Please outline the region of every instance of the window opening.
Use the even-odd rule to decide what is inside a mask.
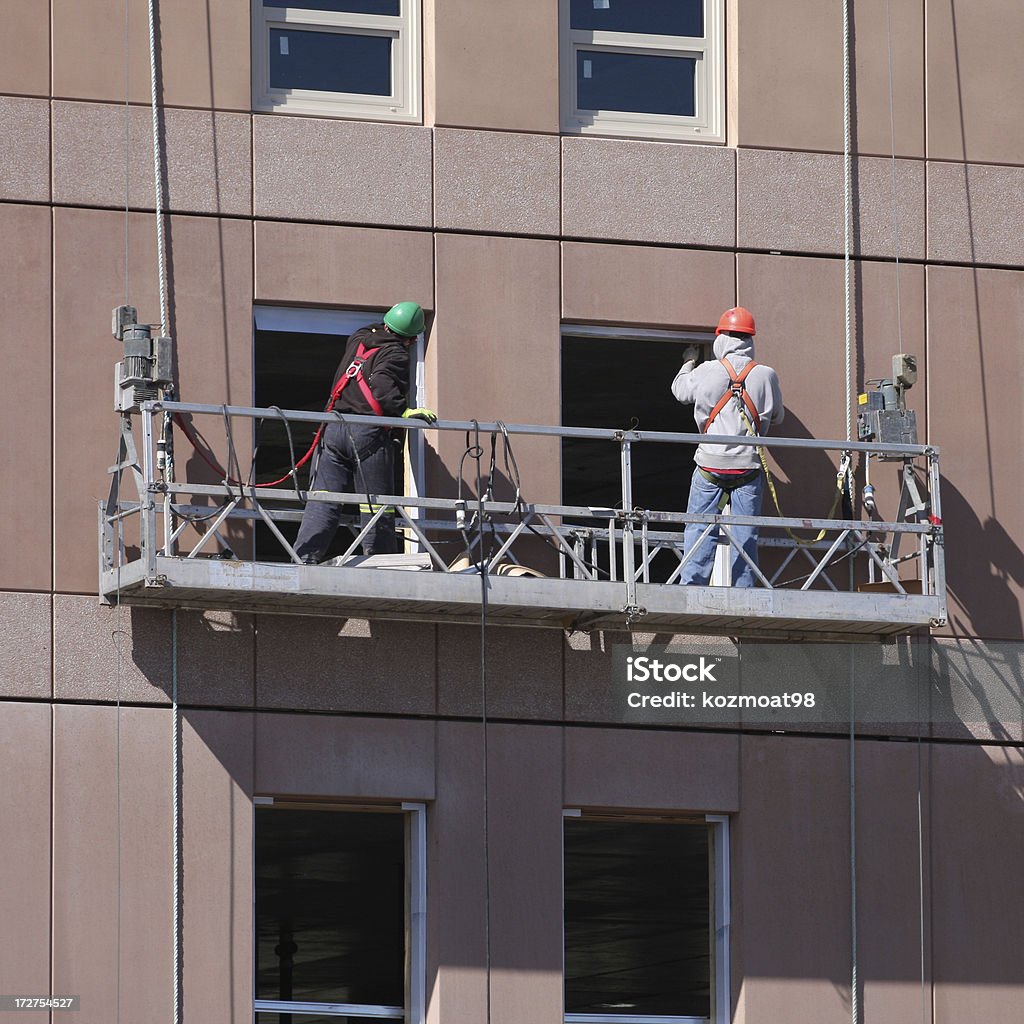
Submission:
[[[565,812],[564,835],[565,1020],[571,1024],[600,1024],[617,1020],[715,1022],[728,1020],[727,956],[723,944],[728,938],[727,819],[720,817],[684,820],[665,818],[636,819]]]
[[[376,1019],[423,1021],[423,921],[425,844],[422,805],[406,804],[399,807],[353,808],[275,801],[255,807],[255,1007],[257,1024]]]
[[[322,412],[329,397],[333,377],[350,335],[361,327],[380,321],[385,311],[334,310],[276,307],[256,307],[254,341],[254,403],[256,407]],[[284,423],[271,417],[257,426],[255,478],[258,483],[278,479],[289,472],[291,453]],[[407,458],[396,458],[395,494],[419,494],[424,462],[424,440],[421,432],[395,431],[390,443],[402,446]],[[259,521],[255,528],[256,561],[288,561],[288,557],[267,526]],[[417,407],[425,404],[422,392],[424,346],[422,336],[410,350],[410,401]],[[297,460],[305,453],[315,436],[317,425],[294,422],[289,425]],[[344,528],[338,531],[327,557],[339,556],[350,544],[355,534]],[[293,521],[276,523],[284,536],[293,544],[302,514],[295,511]],[[298,471],[299,488],[308,489],[313,459]],[[276,507],[295,509],[282,503]],[[351,508],[354,518],[358,510]]]
[[[630,428],[634,420],[640,431],[697,432],[692,406],[681,405],[671,394],[670,386],[683,361],[683,347],[694,342],[712,344],[712,334],[631,331],[627,328],[590,328],[568,324],[563,329],[561,359],[562,425],[616,429]],[[603,442],[567,438],[562,441],[562,503],[597,508],[620,508],[622,499],[619,447]],[[695,449],[678,445],[637,444],[632,447],[633,504],[637,507],[663,511],[686,510]],[[663,582],[679,562],[669,552],[660,552],[651,563],[651,581]],[[579,521],[582,525],[607,526],[600,518]],[[667,525],[663,529],[682,533],[682,526]]]

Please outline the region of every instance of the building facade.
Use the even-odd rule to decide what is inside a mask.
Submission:
[[[488,627],[483,673],[480,628],[466,624],[101,606],[97,594],[97,511],[117,448],[109,310],[125,302],[160,320],[147,7],[141,0],[0,2],[0,266],[4,507],[0,569],[0,995],[78,994],[78,1024],[170,1017],[176,991],[187,1022],[253,1020],[255,999],[314,1007],[266,1006],[255,1020],[360,1020],[374,1006],[438,1024],[637,1020],[841,1020],[1018,1021],[1024,990],[1024,725],[1021,660],[1024,522],[1020,470],[1024,266],[1021,6],[1004,0],[849,0],[850,244],[845,237],[843,5],[837,0],[712,0],[624,5],[618,0],[353,0],[282,9],[247,0],[176,0],[156,5],[155,61],[163,158],[168,308],[182,400],[260,406],[257,380],[276,378],[256,346],[263,310],[298,321],[312,311],[375,313],[408,298],[428,311],[420,395],[444,419],[561,425],[601,406],[578,401],[602,387],[623,427],[669,388],[645,344],[710,338],[722,310],[740,303],[756,313],[758,353],[783,379],[789,437],[844,438],[851,401],[845,370],[847,250],[855,384],[887,374],[893,352],[917,354],[920,377],[910,396],[922,442],[940,447],[950,617],[926,642],[945,669],[926,683],[959,711],[953,722],[860,727],[855,743],[839,728],[673,728],[623,723],[612,701],[612,647],[668,643],[665,635]],[[824,515],[835,473],[819,454],[781,462],[782,503],[796,515]],[[516,442],[524,495],[558,503],[567,469],[555,442]],[[463,439],[428,440],[421,473],[441,491],[456,478]],[[574,339],[623,347],[598,375]],[[180,703],[180,777],[173,772],[171,682]],[[657,917],[662,882],[691,914]],[[661,466],[665,486],[679,487],[689,469]],[[738,650],[726,634],[704,638],[709,649]],[[878,485],[894,507],[893,470]]]

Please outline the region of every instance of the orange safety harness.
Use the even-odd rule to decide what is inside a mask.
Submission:
[[[734,398],[743,403],[750,414],[754,434],[760,436],[760,418],[756,407],[745,386],[745,380],[751,370],[758,364],[755,360],[751,360],[738,375],[727,357],[723,357],[719,361],[728,373],[730,380],[730,386],[713,408],[707,419],[701,428],[701,433],[707,433],[712,423],[725,407],[730,400]]]

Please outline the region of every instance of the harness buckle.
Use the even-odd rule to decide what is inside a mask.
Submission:
[[[356,357],[346,370],[344,376],[349,379],[353,379],[358,375],[365,360],[360,357]]]

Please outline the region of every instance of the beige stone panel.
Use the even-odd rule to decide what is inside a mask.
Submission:
[[[169,703],[171,691],[171,637],[170,612],[159,609],[101,606],[95,597],[56,593],[53,599],[54,696],[58,699]]]
[[[151,114],[149,107],[122,105],[53,101],[54,166],[53,171],[54,201],[62,204],[124,207],[126,184],[125,138],[126,120],[131,158],[128,164],[128,202],[134,208],[152,208],[155,202]],[[194,110],[166,109],[163,116],[163,152],[166,165],[164,209],[175,211],[251,215],[251,136],[249,115]]]
[[[430,878],[428,889],[427,991],[429,1024],[444,1024],[451,1020],[482,1020],[486,1018],[486,880],[484,848],[483,739],[480,724],[440,721],[436,728],[436,796],[428,817],[428,859]]]
[[[437,228],[533,235],[537,234],[558,235],[560,226],[560,144],[557,137],[504,132],[482,132],[439,128],[434,130],[434,215]]]
[[[927,155],[930,159],[979,161],[1024,164],[1024,138],[1020,131],[1019,105],[1012,99],[1024,92],[1024,69],[1019,61],[1018,44],[1024,29],[1024,7],[999,0],[926,0]]]
[[[479,724],[443,722],[438,725],[438,791],[430,812],[430,860],[428,963],[429,1022],[480,1019],[485,1007],[487,947],[485,922],[490,912],[491,1013],[495,1022],[558,1021],[562,1010],[562,980],[561,865],[562,861],[561,738],[559,729],[493,724],[488,727],[487,820],[490,857],[484,858],[483,736]]]
[[[555,425],[560,421],[560,397],[557,369],[560,349],[559,248],[557,241],[441,234],[436,239],[437,283],[437,314],[427,355],[427,388],[442,419],[516,422]],[[522,496],[529,502],[546,503],[560,500],[560,454],[557,442],[512,436],[512,443],[521,474]],[[439,457],[427,466],[433,494],[455,497],[459,458],[465,447],[462,435],[446,435],[440,445]],[[510,496],[512,488],[503,480],[494,492],[500,501]],[[475,488],[475,470],[469,469],[468,492]]]
[[[666,329],[711,329],[716,325],[721,312],[734,304],[735,284],[733,253],[700,251],[632,245],[564,242],[562,246],[562,296],[563,318],[567,320],[622,325],[637,325]]]
[[[58,699],[168,703],[172,692],[172,652],[176,646],[179,703],[193,705],[252,706],[254,684],[254,627],[253,616],[219,611],[178,611],[176,640],[171,611],[101,604],[92,596],[58,594],[53,597],[54,689]]]
[[[737,1007],[744,1024],[765,1024],[782,1019],[838,1024],[849,1020],[850,936],[849,835],[846,812],[848,804],[848,747],[843,741],[777,736],[743,736],[740,741],[741,806],[731,825],[732,903],[743,911],[733,916],[733,973],[742,983]]]
[[[6,697],[48,699],[51,695],[52,648],[51,629],[51,596],[47,594],[0,592],[0,696]]]
[[[430,310],[434,305],[434,264],[432,236],[426,232],[258,221],[255,225],[255,293],[257,301],[316,305],[361,306],[385,309],[399,299],[410,299]]]
[[[250,66],[250,7],[246,0],[177,0],[172,4],[157,5],[162,101],[170,105],[249,111],[251,103]],[[52,72],[54,97],[125,102],[126,60],[130,101],[142,103],[150,102],[148,10],[146,0],[119,0],[91,0],[87,5],[75,0],[52,0]]]
[[[247,714],[189,710],[182,717],[183,804],[186,826],[182,833],[183,893],[183,1018],[212,1019],[240,1024],[252,1018],[253,938],[252,906],[253,866],[253,810],[252,799],[253,745],[253,717]]]
[[[736,236],[736,157],[732,149],[679,143],[646,142],[566,136],[562,142],[562,234],[571,237],[719,247],[734,247]]]
[[[928,896],[930,819],[930,777],[927,747],[912,743],[884,743],[868,741],[858,742],[856,750],[856,775],[858,898],[858,970],[861,981],[862,1019],[916,1020],[921,1015],[921,917],[919,855],[923,860],[926,893],[924,906],[926,990],[930,999],[930,919],[934,900]],[[847,807],[840,805],[833,809],[831,821],[835,826]],[[923,829],[918,832],[919,779]]]
[[[395,800],[430,800],[434,798],[435,729],[431,721],[335,716],[261,714],[257,716],[255,728],[255,792],[266,795]]]
[[[53,777],[53,992],[81,995],[79,1018],[85,1024],[106,1024],[120,1012],[126,1020],[154,1019],[167,1010],[172,994],[172,821],[171,724],[168,710],[57,705],[54,709]]]
[[[510,627],[489,627],[486,634],[486,696],[488,717],[556,720],[562,717],[562,636],[559,630]],[[481,711],[481,651],[479,626],[442,624],[438,628],[438,713],[444,715],[479,715]]]
[[[737,71],[736,114],[739,145],[837,152],[843,152],[843,23],[841,10],[812,0],[794,0],[783,5],[771,5],[752,0],[737,0],[738,67]],[[892,153],[892,124],[895,128],[896,155],[921,156],[923,144],[922,0],[893,0],[888,8],[885,0],[867,0],[851,7],[853,20],[850,53],[852,64],[851,101],[855,152],[884,155]],[[892,120],[890,116],[889,48],[892,52]]]
[[[321,618],[301,618],[269,615],[260,617],[257,638],[257,699],[260,707],[328,710],[333,711],[432,714],[435,707],[435,627],[428,623],[376,620]]]
[[[426,4],[427,38],[433,42],[426,59],[434,74],[424,79],[436,125],[553,133],[559,132],[558,43],[558,7],[546,0],[528,0],[506,5],[490,3],[484,7],[476,0],[443,0]]]
[[[50,198],[49,170],[50,156],[50,106],[48,100],[0,96],[0,200],[19,202],[48,202]]]
[[[44,704],[4,703],[0,720],[0,769],[7,784],[0,786],[0,818],[5,824],[0,833],[0,857],[4,866],[4,879],[0,889],[0,990],[5,994],[41,995],[50,992],[50,950],[51,710]]]
[[[1024,184],[1024,168],[955,163],[942,163],[928,162],[928,256],[930,260],[1024,265],[1024,245],[1021,240],[1024,229],[1024,219],[1020,199]]]
[[[930,748],[932,781],[931,854],[932,967],[936,1023],[966,1018],[995,1021],[1012,1020],[1018,1015],[1021,999],[1020,950],[1024,944],[1024,917],[1021,913],[1020,865],[1024,852],[1024,758],[1019,747],[945,744]]]
[[[419,126],[267,115],[253,117],[253,147],[254,212],[257,217],[397,226],[428,227],[432,224],[431,130]]]
[[[38,207],[0,205],[0,237],[3,241],[0,278],[0,347],[4,369],[0,376],[0,430],[6,442],[0,446],[0,476],[18,484],[9,490],[0,519],[0,587],[16,590],[47,590],[51,587],[52,466],[50,449],[51,329],[50,289],[51,275],[50,210]]]
[[[931,736],[960,740],[971,737],[976,739],[1020,743],[1024,737],[1024,650],[1015,642],[989,643],[973,639],[934,638],[932,642],[932,670],[930,696],[932,715]]]
[[[1024,517],[1019,476],[1015,470],[1020,460],[1022,404],[1019,382],[1024,371],[1024,353],[1018,341],[1024,331],[1024,272],[930,266],[927,271],[928,313],[930,440],[940,447],[943,478],[941,490],[947,578],[950,600],[950,632],[959,636],[1019,640],[1024,634],[1020,608],[1024,579]]]
[[[96,586],[96,499],[105,498],[109,484],[104,470],[115,460],[119,427],[112,396],[114,366],[120,356],[118,344],[110,337],[99,351],[81,342],[84,324],[90,337],[107,338],[111,308],[125,301],[125,222],[123,212],[62,209],[55,212],[54,239],[55,306],[55,409],[56,587],[61,590],[93,593]],[[176,345],[176,369],[181,399],[197,402],[246,404],[251,400],[251,284],[252,278],[251,227],[247,222],[172,216],[168,221],[169,308]],[[141,322],[159,322],[155,228],[153,217],[135,213],[128,218],[129,268],[129,302],[138,308]],[[213,482],[214,476],[178,432],[176,456],[179,479]],[[225,463],[227,446],[220,418],[195,421],[206,436],[217,459]],[[243,473],[247,472],[248,432],[243,424],[236,445]],[[132,496],[134,484],[126,478],[124,486]],[[244,544],[244,535],[229,534],[231,539]]]
[[[50,29],[49,4],[27,3],[23,0],[0,0],[0,22],[5,28],[0,40],[0,93],[45,96],[49,93]]]
[[[565,740],[565,803],[569,807],[733,813],[740,807],[737,737],[675,731],[632,729],[567,729]]]
[[[738,245],[742,248],[841,254],[845,251],[843,157],[838,155],[779,151],[738,150]],[[851,252],[861,255],[923,259],[925,246],[924,202],[924,166],[920,161],[898,160],[894,168],[891,161],[878,158],[860,158],[853,164]]]
[[[494,1024],[517,1024],[522,1021],[553,1022],[561,1020],[563,1007],[563,941],[560,909],[562,902],[562,734],[558,728],[517,725],[490,725],[488,743],[488,814],[491,932],[491,1005]]]
[[[758,360],[775,368],[779,375],[786,409],[786,420],[774,431],[778,436],[845,439],[848,398],[845,378],[843,261],[770,255],[741,254],[737,257],[738,269],[737,303],[753,311],[756,323],[755,350]],[[776,450],[772,456],[780,502],[787,516],[825,517],[835,494],[835,459],[819,451]]]

